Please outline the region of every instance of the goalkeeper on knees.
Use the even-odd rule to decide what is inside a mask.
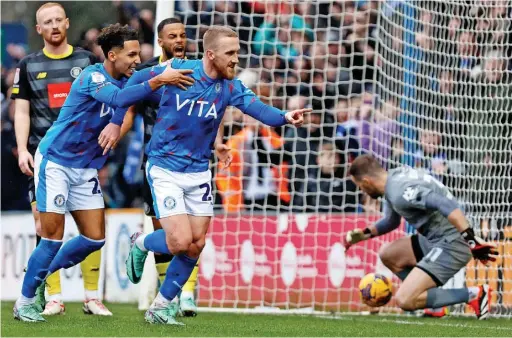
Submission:
[[[401,238],[382,247],[379,252],[379,256],[384,265],[400,278],[403,282],[395,297],[398,304],[402,309],[408,311],[427,308],[438,308],[454,304],[465,303],[470,305],[479,319],[486,319],[489,315],[491,289],[487,284],[476,287],[453,289],[443,289],[438,287],[443,285],[471,260],[471,256],[485,264],[496,260],[497,252],[495,246],[476,236],[470,227],[461,209],[448,189],[440,182],[425,172],[407,167],[398,168],[386,171],[376,159],[369,155],[362,155],[355,159],[349,170],[349,174],[356,185],[372,198],[384,197],[384,217],[374,225],[366,228],[349,231],[344,237],[346,251],[356,243],[387,233],[399,227],[402,217],[417,230],[418,234],[408,237]]]

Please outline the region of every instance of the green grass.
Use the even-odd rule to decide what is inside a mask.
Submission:
[[[420,318],[401,316],[365,316],[339,315],[327,318],[306,316],[278,315],[252,315],[209,313],[201,313],[195,318],[184,318],[185,327],[178,327],[159,325],[151,325],[144,322],[143,312],[138,311],[135,305],[108,304],[115,316],[109,318],[84,315],[81,311],[81,304],[75,303],[66,304],[66,316],[48,317],[48,323],[21,323],[12,318],[12,302],[2,302],[1,325],[1,336],[85,336],[89,337],[104,336],[136,336],[140,337],[157,336],[318,336],[415,336],[419,337],[434,336],[512,336],[512,321],[504,319],[493,319],[486,321],[478,321],[474,318],[457,318],[453,317],[442,319]]]

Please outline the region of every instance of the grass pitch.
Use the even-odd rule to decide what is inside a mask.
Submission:
[[[478,321],[474,318],[462,318],[450,317],[442,319],[408,317],[404,316],[364,316],[340,315],[325,317],[282,315],[257,315],[214,313],[200,313],[196,318],[182,318],[187,326],[181,327],[148,324],[144,321],[143,312],[138,311],[136,305],[116,304],[108,304],[109,309],[114,313],[114,317],[101,317],[82,314],[80,303],[66,303],[66,314],[62,316],[47,317],[48,323],[22,323],[12,318],[12,302],[2,302],[1,325],[1,337],[18,336],[48,336],[85,337],[112,336],[123,337],[194,336],[198,337],[215,336],[341,336],[403,336],[426,337],[436,336],[495,337],[512,337],[512,320],[502,319],[493,319],[486,321]]]

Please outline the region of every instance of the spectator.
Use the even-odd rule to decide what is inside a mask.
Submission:
[[[316,161],[317,166],[311,167],[307,187],[307,211],[312,212],[357,212],[359,200],[356,185],[346,175],[347,163],[346,159],[342,152],[337,151],[333,140],[325,138],[321,143]]]
[[[295,209],[299,211],[306,206],[305,194],[306,192],[308,177],[307,169],[315,165],[319,145],[321,138],[324,134],[322,128],[322,114],[317,111],[313,111],[310,115],[305,115],[305,124],[300,128],[288,128],[285,133],[285,142],[283,147],[285,151],[283,158],[291,163],[290,178],[291,203]],[[308,106],[306,97],[302,96],[295,96],[288,99],[287,109],[292,110]]]
[[[252,43],[252,49],[255,55],[272,55],[277,53],[286,59],[292,59],[302,54],[301,49],[291,42],[291,35],[294,31],[294,37],[299,37],[299,46],[307,39],[312,42],[314,38],[311,28],[306,23],[304,19],[300,16],[295,14],[289,15],[281,15],[267,14],[266,20],[257,30]]]
[[[248,115],[244,115],[244,128],[228,140],[226,144],[231,150],[233,158],[230,168],[218,168],[216,180],[217,187],[222,198],[224,210],[228,212],[235,212],[245,210],[276,210],[282,204],[286,205],[291,201],[286,180],[287,168],[286,164],[280,165],[272,165],[280,162],[279,155],[275,150],[282,147],[283,141],[279,135],[269,127],[263,125]]]

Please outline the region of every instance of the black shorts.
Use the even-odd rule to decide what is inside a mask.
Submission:
[[[28,179],[28,195],[31,205],[35,203],[36,203],[35,184],[34,178],[33,176],[29,176]]]
[[[147,216],[152,217],[156,217],[156,216],[153,204],[153,198],[150,186],[147,179],[146,174],[144,174],[142,192],[144,204],[144,211]]]

